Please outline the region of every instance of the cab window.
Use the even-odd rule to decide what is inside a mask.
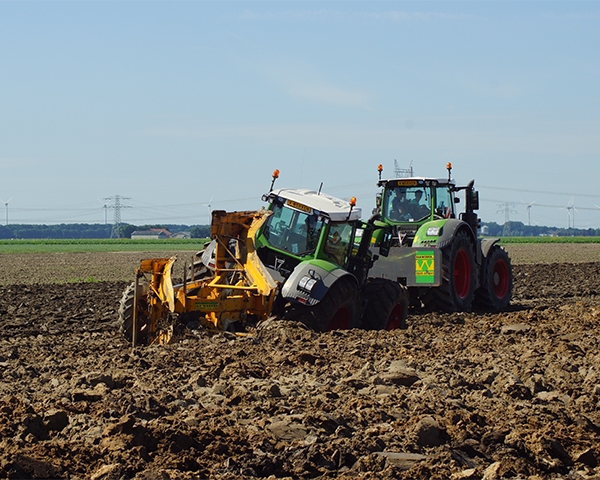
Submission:
[[[435,210],[435,216],[443,218],[454,218],[454,205],[453,196],[448,187],[436,187]]]
[[[332,258],[336,264],[342,266],[346,264],[349,252],[353,229],[352,225],[348,223],[332,223],[330,226],[324,250],[326,254]]]
[[[431,200],[429,194],[429,188],[417,186],[419,187],[397,187],[393,189],[386,190],[383,207],[383,217],[395,221],[413,222],[422,220],[430,215]]]
[[[295,210],[284,205],[275,204],[272,209],[273,213],[267,220],[263,229],[263,234],[271,246],[278,249],[286,251],[295,255],[304,255],[312,253],[316,248],[322,227],[324,222],[316,216]]]

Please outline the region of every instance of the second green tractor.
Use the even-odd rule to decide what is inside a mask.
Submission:
[[[479,207],[479,194],[474,188],[474,181],[459,187],[451,177],[452,165],[448,162],[446,178],[419,177],[415,176],[398,178],[382,179],[382,165],[378,166],[379,176],[378,185],[381,189],[376,198],[376,212],[379,218],[375,225],[383,228],[375,232],[375,244],[381,241],[381,233],[388,227],[392,228],[393,242],[389,257],[377,263],[372,274],[395,279],[408,288],[412,305],[432,310],[455,311],[470,311],[474,308],[495,311],[504,310],[509,304],[512,296],[513,282],[511,261],[507,253],[498,243],[499,238],[483,238],[479,237],[480,221],[476,213]],[[460,213],[458,208],[460,192],[464,192],[464,209]]]

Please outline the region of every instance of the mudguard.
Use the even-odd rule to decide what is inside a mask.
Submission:
[[[286,300],[310,306],[318,304],[323,298],[329,289],[336,281],[345,276],[351,276],[354,280],[354,276],[347,271],[341,268],[335,267],[331,270],[332,264],[328,262],[320,260],[312,260],[300,263],[286,280],[281,290],[281,296]]]
[[[442,249],[449,245],[453,240],[456,233],[459,229],[464,228],[468,233],[475,246],[476,240],[471,229],[465,221],[458,219],[451,218],[449,219],[440,219],[425,223],[418,229],[412,246],[427,246]],[[434,229],[438,233],[432,234],[430,229]]]
[[[481,240],[481,249],[483,257],[487,257],[488,254],[492,246],[493,246],[500,241],[500,238],[485,238]]]

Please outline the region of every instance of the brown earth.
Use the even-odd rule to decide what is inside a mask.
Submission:
[[[515,274],[514,302],[506,313],[411,314],[407,330],[387,332],[357,330],[316,333],[290,322],[268,321],[245,337],[189,329],[176,345],[131,349],[120,335],[116,321],[118,300],[142,254],[3,255],[0,288],[0,478],[172,479],[177,478],[441,478],[600,478],[600,354],[596,330],[600,323],[600,250],[594,246],[509,247]]]

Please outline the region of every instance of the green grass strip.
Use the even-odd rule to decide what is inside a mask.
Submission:
[[[57,240],[53,239],[43,240],[37,239],[35,240],[0,240],[0,254],[45,253],[95,252],[118,252],[141,251],[197,251],[203,248],[208,239],[189,239],[153,240],[107,239],[64,239]]]
[[[571,244],[594,243],[600,243],[600,237],[586,236],[571,236],[549,237],[522,237],[500,237],[500,243],[505,244]]]

